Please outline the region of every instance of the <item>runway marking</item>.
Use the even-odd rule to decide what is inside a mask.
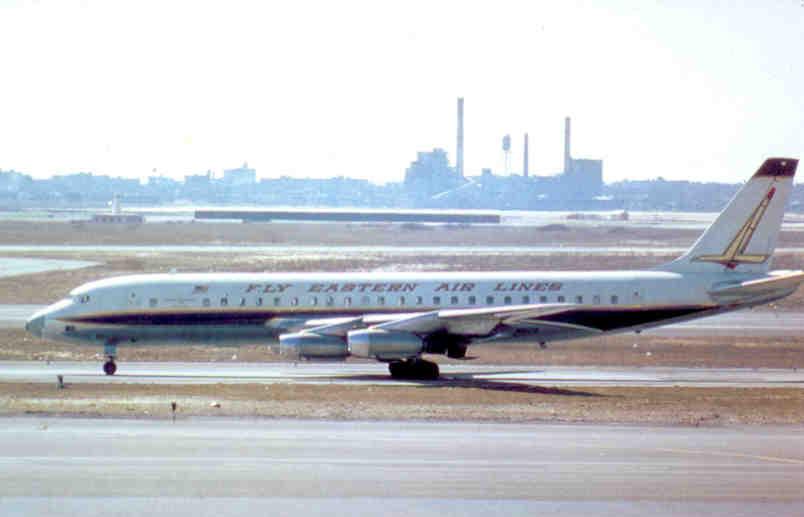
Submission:
[[[712,451],[688,449],[674,448],[657,448],[658,451],[674,453],[701,454],[712,456],[729,457],[738,458],[751,459],[769,462],[793,464],[800,465],[804,465],[804,460],[792,458],[783,458],[771,456],[747,454],[748,453],[730,452]]]

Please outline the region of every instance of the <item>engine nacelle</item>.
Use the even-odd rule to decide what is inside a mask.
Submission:
[[[362,329],[348,332],[348,349],[351,354],[358,357],[373,358],[385,360],[405,359],[419,355],[422,351],[424,345],[421,338],[412,333],[388,331],[381,329]]]
[[[344,359],[349,355],[346,342],[342,338],[307,332],[298,332],[300,333],[283,334],[279,336],[279,352],[282,357],[289,360],[308,359],[325,359],[329,360]]]

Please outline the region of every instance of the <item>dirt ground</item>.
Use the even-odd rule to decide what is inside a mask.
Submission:
[[[152,223],[133,226],[107,224],[52,222],[0,221],[0,244],[101,245],[129,244],[144,245],[221,244],[242,245],[327,245],[334,246],[357,245],[422,246],[510,246],[567,244],[620,246],[632,244],[678,246],[685,246],[693,242],[700,232],[696,230],[631,227],[600,227],[554,224],[540,227],[497,225],[348,224],[318,223],[238,223],[194,222]],[[804,232],[783,232],[781,246],[793,246],[804,242]]]
[[[231,416],[352,420],[470,420],[474,421],[628,423],[671,425],[804,424],[804,390],[767,388],[753,389],[721,388],[634,388],[625,387],[581,388],[534,387],[486,381],[435,382],[409,386],[367,386],[272,384],[181,385],[75,384],[59,390],[56,385],[0,383],[0,415],[33,414],[159,418],[172,418],[170,402],[177,402],[177,416]]]

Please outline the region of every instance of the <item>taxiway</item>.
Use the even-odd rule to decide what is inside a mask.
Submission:
[[[59,374],[69,383],[193,384],[242,383],[270,384],[275,383],[324,384],[407,385],[421,382],[389,379],[386,365],[379,363],[239,363],[119,362],[117,375],[104,376],[99,362],[65,362],[1,361],[0,366],[0,382],[25,382],[52,383]],[[506,382],[524,385],[617,386],[748,387],[804,387],[804,371],[789,369],[688,368],[666,367],[571,367],[553,366],[547,367],[462,364],[441,365],[441,383],[464,380]]]

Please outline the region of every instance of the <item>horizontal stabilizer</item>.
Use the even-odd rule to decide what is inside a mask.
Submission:
[[[782,294],[795,289],[804,281],[804,271],[779,271],[775,272],[771,272],[769,276],[758,279],[735,283],[727,283],[718,285],[708,292],[714,297],[720,299],[727,298],[746,298],[772,295],[776,293]]]

